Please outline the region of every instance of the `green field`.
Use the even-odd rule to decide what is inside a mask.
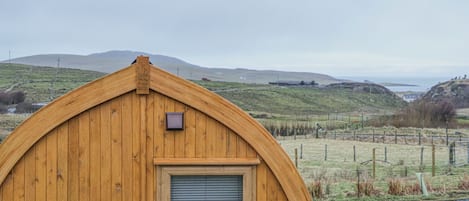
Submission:
[[[303,147],[302,158],[298,160],[298,169],[308,186],[314,181],[321,181],[324,196],[324,200],[426,200],[451,200],[457,198],[469,197],[469,191],[459,189],[458,185],[467,173],[467,165],[453,167],[448,165],[448,148],[444,146],[436,146],[436,175],[432,178],[431,167],[431,146],[424,146],[423,159],[422,165],[420,162],[421,146],[415,145],[389,144],[349,141],[321,139],[310,138],[306,139],[301,138],[297,140],[290,139],[284,140],[280,139],[279,142],[294,162],[295,158],[294,149],[297,148],[298,158],[300,158],[301,144]],[[423,171],[430,195],[426,198],[418,192],[397,196],[388,193],[390,179],[399,179],[403,185],[413,186],[418,182],[415,173]],[[375,190],[375,195],[358,198],[356,186],[358,178],[357,169],[360,173],[360,183],[368,182],[372,184]],[[459,159],[463,163],[467,164],[467,155],[466,148],[457,148],[457,153],[463,155]],[[375,178],[373,178],[372,159],[372,152],[374,148],[376,153],[376,161]],[[356,162],[353,158],[353,146],[356,146]],[[384,147],[387,148],[386,161],[384,161]]]

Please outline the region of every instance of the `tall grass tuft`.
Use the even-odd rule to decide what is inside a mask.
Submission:
[[[308,189],[311,194],[312,197],[315,198],[323,198],[324,196],[323,188],[322,186],[322,182],[320,181],[314,181],[309,184]]]
[[[460,181],[458,185],[458,189],[461,190],[469,190],[469,175],[465,174],[461,180]]]
[[[360,195],[371,196],[378,195],[380,193],[379,190],[376,189],[374,185],[374,181],[372,180],[367,180],[359,184],[357,191],[359,191]]]
[[[404,194],[403,185],[403,181],[400,179],[393,178],[393,179],[388,180],[388,194],[393,195],[402,195]]]

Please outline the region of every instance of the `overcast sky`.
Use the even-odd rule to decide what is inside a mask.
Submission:
[[[36,54],[63,53],[83,55],[111,50],[132,50],[177,57],[194,64],[210,67],[250,68],[316,72],[339,76],[362,75],[367,76],[384,75],[403,76],[453,76],[467,74],[469,67],[469,0],[348,0],[282,0],[145,0],[78,0],[74,1],[58,0],[0,0],[0,60],[7,60],[10,50],[12,58]]]

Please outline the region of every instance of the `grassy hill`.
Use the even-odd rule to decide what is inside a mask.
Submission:
[[[0,63],[0,91],[24,91],[26,94],[26,101],[31,102],[47,102],[67,92],[104,75],[104,73],[93,71],[75,69],[44,67],[37,67],[19,64],[12,64]]]
[[[343,88],[325,87],[321,88],[313,87],[282,87],[263,84],[247,84],[232,82],[200,81],[194,81],[194,82],[215,92],[226,98],[245,110],[254,113],[281,115],[301,115],[320,114],[337,112],[342,113],[356,111],[372,112],[380,110],[392,110],[405,104],[402,100],[389,93],[382,93],[378,90],[373,90],[357,91],[356,88]],[[27,101],[34,102],[46,102],[51,100],[50,96],[57,97],[71,90],[87,83],[106,74],[100,72],[65,68],[36,67],[18,64],[0,64],[0,90],[19,90],[27,92]]]
[[[456,108],[469,108],[469,79],[452,79],[454,80],[447,81],[436,85],[431,88],[423,97],[424,100],[432,101],[437,102],[443,100],[448,100],[453,103]]]
[[[373,89],[371,94],[365,91],[358,91],[351,88],[341,88],[327,87],[323,88],[313,87],[282,87],[269,85],[253,84],[246,84],[223,82],[215,82],[193,81],[198,84],[207,88],[219,94],[250,113],[260,113],[270,115],[292,115],[301,116],[314,114],[358,112],[358,111],[374,113],[384,110],[394,110],[405,105],[404,101],[393,94],[383,93]]]

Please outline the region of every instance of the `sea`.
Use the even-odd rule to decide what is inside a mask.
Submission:
[[[345,76],[336,78],[342,79],[360,82],[371,82],[379,84],[387,83],[398,84],[403,84],[396,86],[384,86],[394,92],[426,92],[431,89],[431,87],[437,84],[442,82],[449,81],[452,77],[387,77],[355,76]]]

